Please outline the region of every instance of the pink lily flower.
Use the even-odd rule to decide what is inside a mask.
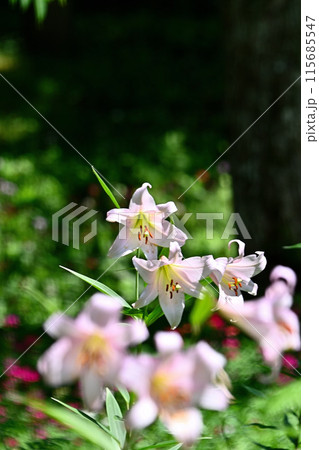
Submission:
[[[296,276],[292,269],[282,266],[277,266],[272,271],[270,277],[272,283],[267,289],[264,296],[258,300],[245,302],[242,308],[238,310],[232,305],[224,305],[221,309],[221,313],[236,321],[236,325],[259,344],[265,363],[271,367],[272,371],[271,376],[263,379],[266,381],[271,381],[275,379],[280,371],[282,363],[282,353],[287,350],[300,350],[300,337],[298,316],[290,309],[293,302],[292,296],[296,282]]]
[[[135,257],[132,260],[135,267],[145,282],[148,284],[133,307],[139,308],[147,305],[158,297],[162,309],[171,327],[174,329],[179,325],[185,305],[185,293],[200,298],[203,286],[199,283],[206,269],[206,259],[209,257],[194,257],[183,259],[180,247],[177,242],[172,242],[170,245],[169,257],[161,256],[159,260],[146,260]]]
[[[229,302],[239,306],[243,304],[244,300],[241,291],[246,291],[252,295],[256,295],[258,287],[251,279],[254,276],[261,272],[265,267],[267,262],[263,252],[259,251],[252,255],[244,256],[245,244],[239,240],[233,240],[228,243],[228,249],[234,241],[239,245],[239,256],[235,258],[231,258],[223,257],[215,259],[212,258],[208,260],[208,266],[210,270],[210,276],[215,284],[219,286],[219,306]]]
[[[108,256],[112,258],[127,255],[140,247],[148,259],[157,259],[157,246],[168,247],[171,241],[176,241],[182,246],[185,242],[187,238],[186,234],[166,220],[165,219],[178,210],[173,201],[157,205],[147,189],[152,187],[149,183],[144,183],[141,187],[136,190],[130,201],[129,208],[113,209],[108,211],[106,220],[110,222],[119,222],[122,226],[120,232],[109,251]]]
[[[226,409],[232,397],[227,387],[228,378],[223,368],[227,360],[203,341],[188,349],[183,351],[183,340],[177,332],[158,332],[155,336],[156,347],[159,353],[158,357],[143,354],[136,357],[130,356],[125,359],[121,372],[122,383],[130,390],[137,394],[137,401],[128,414],[127,423],[130,428],[140,429],[149,426],[158,416],[174,437],[185,445],[192,445],[201,434],[203,426],[201,413],[197,407],[220,411]]]
[[[56,314],[49,318],[44,326],[48,334],[58,339],[39,359],[37,367],[47,384],[55,387],[68,384],[80,378],[81,391],[85,407],[91,410],[99,410],[103,405],[103,396],[102,387],[107,386],[114,386],[117,382],[119,369],[127,347],[144,341],[148,336],[147,328],[143,322],[135,320],[125,323],[119,322],[120,317],[121,305],[116,299],[97,292],[89,300],[81,313],[74,319]]]

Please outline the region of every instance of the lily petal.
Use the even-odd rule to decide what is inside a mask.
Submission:
[[[161,226],[161,235],[159,235],[157,239],[153,239],[157,246],[165,247],[169,247],[171,243],[176,242],[179,246],[183,246],[185,242],[188,238],[186,234],[181,230],[177,227],[166,220],[163,220]]]
[[[137,240],[136,240],[128,228],[125,230],[122,229],[110,248],[108,252],[108,257],[112,258],[116,258],[122,256],[124,256],[130,253],[138,248]],[[124,238],[125,235],[127,235],[127,239]]]
[[[293,294],[295,287],[296,287],[297,279],[296,273],[290,268],[285,266],[277,265],[272,271],[270,275],[270,280],[272,283],[278,280],[285,280],[290,289],[291,294]]]
[[[62,386],[73,382],[78,378],[80,371],[80,366],[78,358],[79,356],[79,348],[70,338],[61,338],[56,342],[42,355],[38,361],[37,367],[39,372],[44,378],[47,384],[54,387]]]
[[[160,211],[164,213],[164,218],[166,218],[177,211],[177,208],[174,202],[170,201],[169,202],[162,204],[158,204],[157,207]]]
[[[176,332],[171,331],[169,332],[157,332],[154,338],[156,347],[158,352],[161,354],[168,354],[176,352],[181,350],[183,346],[183,340],[180,334]]]
[[[256,254],[248,255],[241,258],[240,257],[236,258],[228,265],[226,270],[231,270],[231,272],[235,274],[235,276],[239,277],[245,280],[249,279],[258,274],[266,267],[267,261],[264,255],[264,252],[256,252]]]
[[[129,428],[140,429],[144,428],[148,426],[153,422],[154,422],[157,416],[158,412],[158,408],[156,404],[150,397],[139,399],[129,412],[127,417],[127,421]]]
[[[210,410],[223,411],[228,407],[231,396],[227,392],[226,390],[210,385],[205,388],[199,400],[200,407],[206,409]]]
[[[135,191],[130,201],[130,209],[132,208],[136,210],[142,209],[146,211],[156,211],[157,209],[156,204],[153,197],[149,194],[148,189],[148,188],[152,188],[151,184],[147,183],[143,183],[143,185]]]
[[[44,324],[44,328],[45,332],[55,339],[68,336],[70,337],[74,337],[78,336],[79,332],[77,328],[74,320],[66,316],[62,313],[54,313],[48,318]]]
[[[133,220],[137,213],[127,208],[114,208],[107,212],[107,215],[106,220],[109,222],[117,222],[123,225],[127,225],[127,221],[129,220]]]
[[[95,372],[91,369],[87,369],[81,373],[80,382],[82,397],[85,405],[89,410],[93,411],[97,411],[102,409],[104,403],[103,392],[104,383],[102,377]]]
[[[163,260],[145,260],[134,256],[132,260],[133,264],[136,269],[140,274],[145,282],[149,284],[154,282],[156,278],[157,274],[157,270],[164,265],[165,265],[165,261]]]
[[[228,258],[224,257],[220,257],[222,258],[212,259],[208,259],[207,261],[208,267],[210,270],[210,276],[216,285],[220,284],[222,278],[226,269],[227,264],[228,262]]]
[[[160,274],[159,283],[159,301],[162,309],[172,329],[175,329],[180,323],[185,305],[184,304],[185,297],[183,292],[178,292],[180,293],[174,295],[173,298],[170,298],[170,292],[166,291],[165,287],[167,283],[167,279],[166,279],[164,274]]]
[[[133,305],[134,308],[140,308],[145,306],[149,304],[154,300],[155,300],[158,295],[158,288],[155,282],[151,284],[148,284],[141,293],[139,298]]]
[[[235,294],[235,292],[229,289],[225,286],[219,285],[219,292],[218,307],[223,308],[224,306],[229,304],[234,306],[235,310],[234,312],[236,315],[237,309],[238,307],[241,311],[241,309],[244,303],[244,299],[241,293]]]
[[[176,263],[180,261],[182,261],[183,256],[181,250],[180,245],[175,241],[174,241],[170,243],[169,248],[169,255],[168,259],[172,262]]]
[[[85,307],[75,320],[76,325],[82,329],[87,332],[92,331],[97,327],[103,328],[107,327],[110,323],[117,322],[120,318],[120,314],[122,307],[121,303],[117,299],[107,295],[100,293],[95,293],[87,303]]]
[[[122,362],[122,364],[119,377],[122,384],[128,389],[137,393],[139,397],[144,397],[149,395],[150,385],[150,378],[153,371],[156,363],[153,357],[146,354],[142,354],[136,357],[132,356],[126,356]]]
[[[186,445],[191,446],[202,433],[203,425],[201,413],[195,408],[189,408],[187,409],[183,409],[173,412],[169,414],[161,415],[161,419],[167,427],[171,434],[180,442]]]
[[[245,244],[243,241],[236,239],[229,241],[228,246],[229,250],[231,245],[234,242],[238,244],[238,253],[240,257],[242,257],[244,256]]]

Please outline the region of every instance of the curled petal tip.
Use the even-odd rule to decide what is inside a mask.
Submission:
[[[230,249],[231,244],[235,242],[236,243],[238,244],[238,252],[239,256],[243,256],[244,254],[245,247],[245,243],[242,241],[238,239],[234,239],[234,240],[229,241],[228,245],[228,249]]]

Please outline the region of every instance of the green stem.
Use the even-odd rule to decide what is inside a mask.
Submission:
[[[140,280],[139,273],[136,269],[136,273],[135,290],[135,303],[138,300],[139,296],[139,282]],[[140,256],[140,249],[138,248],[137,250],[136,257],[139,258]]]

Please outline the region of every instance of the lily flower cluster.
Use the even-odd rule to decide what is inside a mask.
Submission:
[[[137,309],[146,306],[158,297],[162,309],[172,329],[176,328],[180,323],[185,305],[185,294],[198,298],[203,297],[204,289],[200,282],[209,276],[219,288],[219,304],[231,302],[239,305],[243,304],[243,297],[241,291],[246,291],[255,296],[257,292],[257,285],[250,279],[265,268],[266,260],[264,253],[259,251],[252,255],[244,256],[245,244],[239,240],[229,241],[229,247],[235,241],[239,247],[239,255],[235,258],[228,258],[224,257],[215,259],[212,255],[201,257],[193,257],[184,259],[181,250],[187,238],[185,233],[166,220],[177,208],[173,202],[157,205],[147,189],[152,186],[148,183],[144,183],[133,195],[128,208],[113,209],[107,213],[107,220],[111,222],[118,222],[121,227],[120,232],[109,251],[108,256],[113,257],[119,257],[130,253],[137,249],[141,249],[147,259],[133,257],[133,264],[147,285],[134,305]],[[163,255],[157,258],[159,247],[169,247],[169,257]]]

